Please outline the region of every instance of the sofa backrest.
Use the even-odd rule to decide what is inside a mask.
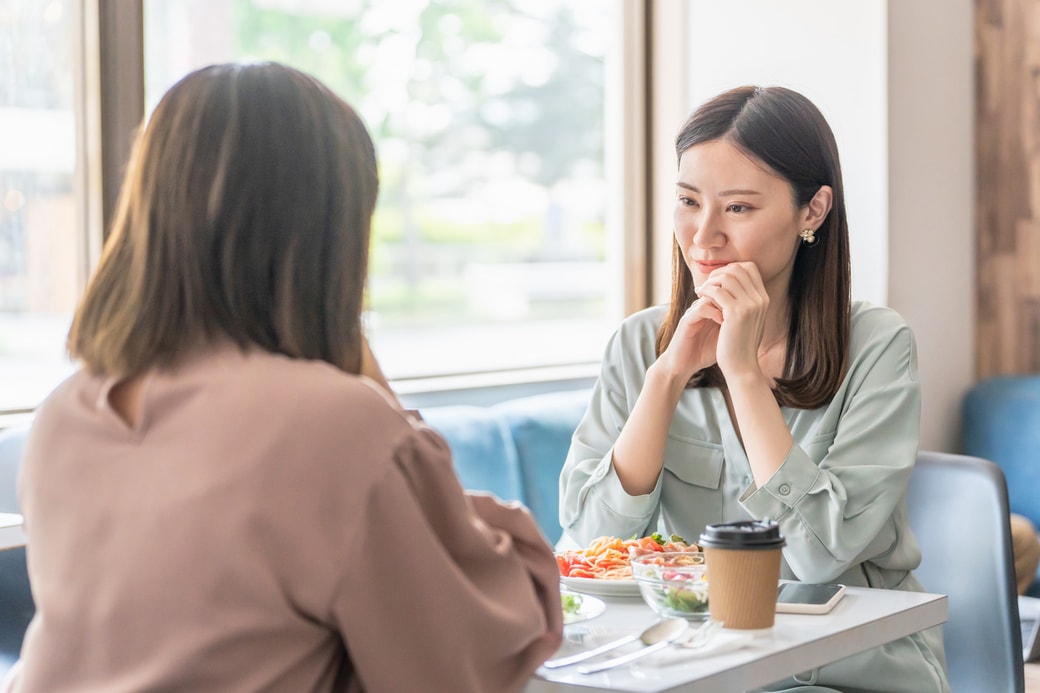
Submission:
[[[468,489],[488,491],[503,499],[522,499],[524,494],[517,455],[511,432],[505,422],[489,407],[459,405],[433,407],[420,410],[424,421],[439,432],[450,446],[456,471],[464,487]]]
[[[555,543],[563,532],[559,522],[559,477],[574,433],[587,408],[590,394],[588,389],[524,397],[497,404],[493,408],[504,420],[511,434],[516,449],[525,503],[538,521],[550,542]]]
[[[558,541],[562,533],[559,521],[559,475],[569,449],[572,436],[586,409],[590,395],[588,388],[525,396],[485,407],[463,406],[441,406],[422,409],[421,414],[426,422],[441,433],[451,447],[456,471],[465,489],[487,491],[505,500],[519,500],[528,507],[551,543]]]

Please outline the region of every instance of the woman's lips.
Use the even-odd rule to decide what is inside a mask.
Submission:
[[[723,267],[729,264],[729,262],[710,262],[696,261],[696,266],[703,274],[707,275],[716,269]]]

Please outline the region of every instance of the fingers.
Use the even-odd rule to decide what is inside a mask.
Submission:
[[[742,307],[756,307],[768,305],[768,296],[756,264],[749,262],[730,263],[731,264],[713,271],[706,281],[697,289],[698,294],[709,298],[724,310],[735,309]]]
[[[736,279],[742,286],[764,288],[760,273],[755,262],[744,262],[734,262],[714,270],[705,281],[703,285],[721,285],[728,279]]]
[[[735,295],[739,291],[743,293],[764,293],[764,285],[757,267],[753,262],[739,262],[727,265],[713,271],[699,289],[712,287],[725,288]]]
[[[717,342],[722,319],[722,312],[718,305],[709,298],[704,297],[696,300],[683,314],[665,351],[658,359],[664,368],[679,374],[684,382],[696,372],[715,363]]]
[[[706,296],[701,296],[691,304],[684,314],[683,319],[689,322],[706,319],[721,324],[722,320],[722,311],[718,304],[712,299]]]
[[[754,368],[757,364],[757,350],[761,342],[769,299],[755,263],[745,262],[730,264],[711,273],[700,290],[718,309],[722,316],[717,356],[719,365],[727,375],[730,369]]]

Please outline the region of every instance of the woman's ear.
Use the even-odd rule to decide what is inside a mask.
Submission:
[[[817,191],[809,202],[803,209],[803,220],[801,226],[807,228],[818,229],[831,209],[833,196],[833,189],[829,186],[823,184]]]

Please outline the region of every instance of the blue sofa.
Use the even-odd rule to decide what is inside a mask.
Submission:
[[[1001,467],[1007,482],[1010,512],[1025,516],[1040,528],[1040,374],[996,377],[981,380],[970,389],[964,398],[962,410],[962,450],[965,454],[991,460]],[[1030,596],[1040,596],[1040,571],[1029,591]]]
[[[572,435],[586,409],[590,395],[588,388],[525,396],[486,406],[457,405],[422,408],[420,412],[424,420],[445,438],[452,450],[456,471],[464,488],[488,491],[506,500],[519,500],[529,508],[549,541],[555,544],[562,534],[558,518],[559,474],[567,453]]]

